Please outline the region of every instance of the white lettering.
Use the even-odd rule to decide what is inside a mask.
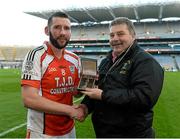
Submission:
[[[66,83],[66,81],[65,77],[62,77],[62,84],[61,82],[62,87],[64,87]]]
[[[56,85],[56,87],[59,87],[59,80],[60,78],[59,77],[55,77]]]
[[[58,77],[56,77],[54,78],[56,85],[57,89],[59,87],[64,87],[73,86],[74,85],[74,81],[72,77],[73,76],[68,76],[67,78],[63,76],[62,78]]]
[[[50,90],[50,94],[55,94],[68,93],[68,92],[72,93],[77,89],[74,87],[68,87],[64,88],[54,88]]]
[[[74,85],[73,80],[73,79],[70,75],[68,78],[68,84],[69,86]]]

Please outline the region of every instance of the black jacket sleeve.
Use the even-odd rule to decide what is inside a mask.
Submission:
[[[87,106],[88,110],[88,114],[90,114],[94,109],[94,100],[90,98],[87,96],[85,96],[81,103],[81,104],[85,104]]]

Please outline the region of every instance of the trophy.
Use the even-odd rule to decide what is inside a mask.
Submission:
[[[96,59],[81,57],[81,64],[82,70],[79,84],[77,89],[80,91],[86,90],[84,89],[86,88],[94,88],[96,79],[97,77],[97,59]]]

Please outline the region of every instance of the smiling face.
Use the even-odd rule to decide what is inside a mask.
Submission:
[[[129,47],[133,42],[135,38],[133,34],[129,31],[127,26],[124,22],[123,24],[119,24],[113,25],[110,27],[110,44],[113,50],[114,54],[118,56],[119,55]]]

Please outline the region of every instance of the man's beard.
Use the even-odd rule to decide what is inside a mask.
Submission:
[[[56,49],[61,49],[65,48],[69,41],[68,39],[64,45],[59,45],[58,40],[57,42],[57,38],[56,40],[52,35],[50,31],[50,36],[49,37],[50,41],[54,47],[58,48]]]

